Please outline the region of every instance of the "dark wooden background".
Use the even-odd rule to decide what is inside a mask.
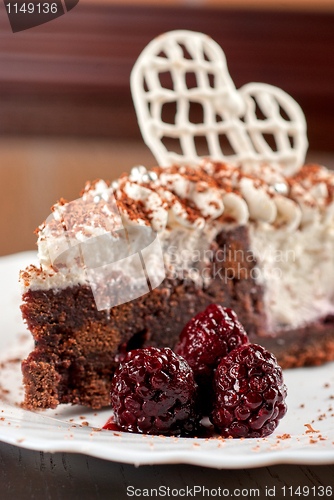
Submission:
[[[131,69],[140,52],[152,38],[165,31],[176,29],[188,29],[205,32],[216,40],[226,53],[229,70],[237,87],[251,81],[259,81],[279,86],[289,93],[301,104],[307,117],[309,141],[312,149],[333,150],[334,110],[334,12],[302,12],[266,10],[216,9],[209,8],[124,6],[95,2],[80,2],[72,11],[54,21],[24,32],[12,34],[2,1],[0,7],[0,134],[9,134],[136,139],[140,137],[130,94],[129,77]]]

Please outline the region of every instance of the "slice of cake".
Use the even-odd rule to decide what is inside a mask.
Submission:
[[[68,203],[63,200],[53,207],[53,214],[38,230],[39,268],[32,266],[21,272],[20,279],[23,291],[22,314],[35,340],[35,349],[22,364],[27,406],[35,408],[54,408],[60,403],[84,404],[97,408],[110,404],[110,383],[113,372],[127,351],[145,346],[174,347],[183,326],[195,315],[213,302],[234,309],[253,343],[259,343],[274,353],[283,368],[323,363],[334,358],[334,242],[333,221],[334,199],[334,174],[322,166],[306,165],[294,176],[286,177],[276,168],[264,165],[246,169],[204,159],[198,168],[179,166],[153,168],[150,172],[139,166],[110,186],[101,180],[86,186],[79,201]],[[150,280],[141,278],[134,268],[127,269],[117,255],[117,232],[123,228],[128,235],[131,228],[150,228],[158,234],[167,276],[158,287],[144,290]],[[100,279],[97,293],[96,283],[91,278],[92,268],[116,262],[120,263]],[[149,265],[152,274],[162,272],[152,259]],[[103,308],[104,297],[117,306]],[[99,262],[88,266],[90,254]],[[144,237],[142,248],[151,240]],[[129,289],[133,295],[127,302]]]
[[[127,351],[146,346],[173,347],[184,325],[196,314],[213,302],[235,310],[252,343],[259,343],[275,354],[283,368],[323,363],[334,358],[334,174],[319,165],[303,165],[307,148],[305,117],[298,104],[281,89],[261,83],[249,83],[237,91],[228,72],[224,53],[212,39],[200,33],[176,31],[160,35],[143,50],[131,73],[131,87],[139,123],[146,144],[150,147],[160,166],[150,171],[137,167],[110,186],[102,180],[86,185],[80,199],[70,203],[63,200],[53,207],[53,213],[38,229],[39,268],[31,266],[21,273],[23,292],[23,316],[35,340],[35,349],[22,364],[27,407],[55,408],[58,403],[86,404],[96,408],[110,404],[110,383],[114,370]],[[205,142],[209,159],[204,159],[200,149]],[[193,105],[202,111],[202,116],[192,114]],[[167,115],[171,105],[175,116]],[[170,142],[180,147],[171,150]]]

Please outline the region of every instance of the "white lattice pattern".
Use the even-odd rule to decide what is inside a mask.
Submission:
[[[131,87],[139,124],[144,139],[161,166],[168,166],[174,163],[182,164],[197,165],[201,156],[200,149],[206,146],[207,152],[204,156],[219,160],[242,164],[265,163],[281,165],[286,174],[291,174],[303,164],[307,148],[306,127],[305,118],[299,105],[287,94],[279,88],[259,83],[249,83],[237,91],[228,72],[224,53],[218,44],[206,35],[185,30],[166,33],[153,40],[144,50],[136,62],[131,75]],[[175,106],[175,120],[169,124],[164,118],[164,106]],[[202,111],[203,119],[196,123],[192,122],[191,115],[194,105]],[[170,146],[171,141],[178,145],[173,150]]]

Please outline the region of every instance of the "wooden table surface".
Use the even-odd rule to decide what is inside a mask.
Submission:
[[[219,470],[187,465],[161,465],[136,467],[129,465],[111,462],[78,454],[61,453],[51,454],[27,450],[0,442],[0,500],[58,500],[113,499],[120,500],[127,498],[127,485],[142,489],[163,486],[177,489],[199,485],[204,486],[209,489],[228,488],[231,492],[235,489],[259,489],[259,494],[256,498],[269,498],[265,495],[266,487],[272,489],[275,485],[275,498],[283,498],[281,487],[316,486],[334,486],[334,465],[315,466],[281,465],[263,468],[244,470]],[[206,496],[197,495],[196,498],[214,498]],[[252,498],[256,495],[249,492],[249,496],[243,498]],[[307,498],[318,498],[311,495]],[[301,498],[296,496],[291,498]]]

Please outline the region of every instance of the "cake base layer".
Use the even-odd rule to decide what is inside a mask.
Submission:
[[[290,368],[306,366],[317,366],[330,361],[334,360],[334,317],[331,315],[306,327],[292,330],[281,331],[275,338],[265,338],[250,340],[260,343],[267,349],[275,354],[282,368]]]
[[[235,309],[241,308],[240,300],[230,299],[222,292],[212,295],[197,289],[193,286],[175,285],[165,281],[164,286],[137,300],[114,308],[110,311],[97,311],[92,293],[89,287],[81,286],[65,289],[61,293],[45,292],[28,292],[24,297],[25,303],[22,307],[23,314],[35,339],[35,349],[22,364],[26,394],[26,404],[31,407],[54,408],[60,403],[86,404],[96,408],[110,404],[110,381],[116,367],[127,351],[137,348],[151,346],[163,347],[174,346],[184,325],[198,312],[204,309],[213,302],[223,303]],[[249,296],[244,297],[244,317],[246,309]],[[252,315],[253,311],[249,311],[248,316]]]
[[[98,408],[110,404],[110,384],[113,373],[119,362],[128,350],[149,346],[174,346],[185,323],[212,302],[219,302],[217,297],[179,285],[171,291],[171,287],[158,289],[137,301],[114,308],[109,318],[105,311],[100,312],[96,311],[91,290],[87,287],[69,288],[53,296],[52,292],[29,292],[25,297],[25,304],[22,308],[25,317],[35,335],[36,348],[22,364],[26,394],[25,403],[30,408],[54,408],[60,403],[82,404]],[[289,368],[307,365],[318,365],[334,359],[334,317],[301,329],[281,332],[276,338],[260,336],[253,332],[249,333],[251,342],[260,344],[275,354],[282,368]],[[239,300],[238,305],[230,302],[227,304],[237,310],[240,306]],[[44,326],[36,324],[36,318],[40,318]],[[48,323],[44,322],[47,315]]]
[[[35,349],[22,364],[22,368],[26,392],[25,405],[31,408],[54,408],[60,403],[67,403],[87,405],[97,409],[110,404],[110,383],[115,370],[127,351],[147,346],[173,347],[177,341],[184,325],[196,314],[206,308],[209,304],[216,303],[234,309],[253,343],[261,344],[276,355],[283,368],[318,364],[334,359],[334,317],[298,330],[282,331],[274,338],[268,336],[263,300],[263,290],[250,276],[256,262],[244,260],[245,250],[249,248],[248,233],[244,226],[233,230],[220,233],[212,249],[212,254],[218,256],[217,249],[227,248],[231,250],[223,261],[214,259],[210,263],[211,281],[207,287],[199,288],[192,282],[167,279],[155,290],[135,300],[107,310],[98,311],[90,287],[80,285],[59,290],[29,290],[23,296],[22,314],[35,340]],[[235,257],[231,260],[227,259],[229,254]]]
[[[199,288],[191,281],[186,281],[167,279],[156,289],[144,296],[106,311],[97,310],[90,286],[76,286],[58,290],[30,290],[23,295],[22,315],[35,340],[35,349],[22,364],[26,393],[25,402],[28,407],[54,408],[60,403],[68,403],[89,405],[95,408],[110,404],[110,381],[116,366],[128,350],[147,346],[170,347],[174,346],[184,325],[196,314],[215,302],[234,309],[248,332],[254,335],[264,335],[266,318],[263,309],[263,291],[249,275],[256,262],[244,262],[237,279],[231,279],[228,274],[241,263],[227,259],[209,262],[209,271],[213,276],[207,288]],[[231,249],[231,254],[249,247],[248,234],[246,227],[240,227],[235,230],[221,233],[214,244],[212,255],[216,255],[217,248],[224,247]]]

